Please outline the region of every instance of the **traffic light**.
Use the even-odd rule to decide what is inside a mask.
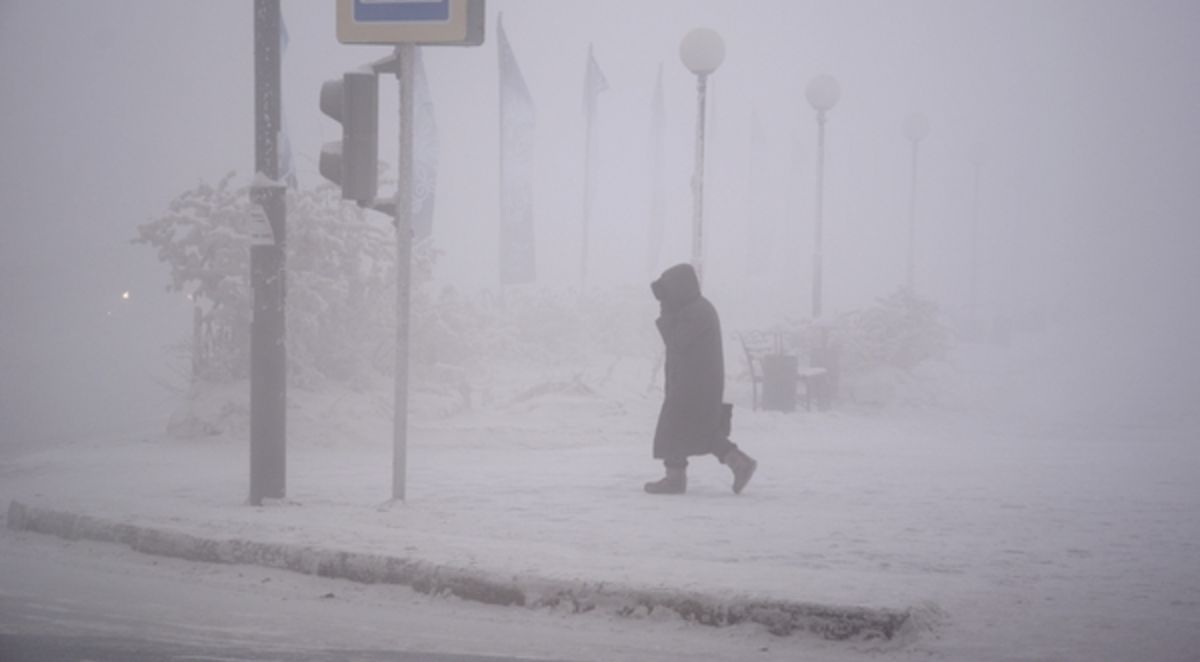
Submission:
[[[352,71],[344,74],[340,80],[329,80],[322,85],[320,96],[321,111],[342,124],[342,140],[326,143],[322,148],[318,170],[326,178],[341,186],[343,199],[355,200],[361,207],[374,203],[377,189],[378,131],[378,87],[376,74],[371,71]]]

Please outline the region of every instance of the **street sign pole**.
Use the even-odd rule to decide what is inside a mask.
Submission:
[[[278,140],[281,114],[281,77],[280,0],[254,0],[256,173],[251,201],[261,205],[270,226],[271,240],[251,245],[251,281],[253,292],[253,311],[250,354],[250,504],[261,505],[263,498],[284,498],[286,483],[286,357],[285,334],[285,242],[286,203],[283,187],[276,184],[279,177]]]
[[[470,46],[482,44],[484,37],[484,0],[337,0],[337,36],[342,43],[387,44],[395,47],[393,55],[369,66],[376,74],[393,73],[399,81],[399,141],[397,190],[392,201],[377,200],[372,203],[360,203],[378,211],[393,214],[397,241],[396,328],[392,499],[401,502],[406,498],[407,442],[412,251],[414,80],[416,49],[418,45],[449,45]]]
[[[397,301],[396,305],[397,323],[394,410],[393,499],[403,501],[406,496],[407,439],[410,327],[412,230],[413,122],[414,62],[416,47],[410,43],[397,45],[395,50],[396,74],[399,84],[399,129],[398,178],[394,212],[397,246]]]

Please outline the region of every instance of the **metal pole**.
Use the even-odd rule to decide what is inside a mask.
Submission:
[[[974,163],[974,190],[972,220],[971,247],[971,270],[970,293],[970,322],[973,332],[976,323],[977,301],[978,261],[978,242],[979,208],[980,178],[981,164]]]
[[[815,229],[813,267],[812,302],[812,317],[815,321],[822,315],[822,268],[823,250],[822,246],[823,232],[822,226],[823,218],[823,180],[826,110],[818,110],[817,120],[818,126],[818,134]]]
[[[286,203],[283,186],[270,186],[255,190],[256,201],[262,204],[273,233],[273,244],[251,246],[251,281],[254,295],[250,355],[250,504],[259,506],[264,498],[284,498],[286,482],[286,412],[285,277]],[[281,111],[281,73],[280,0],[254,0],[256,171],[273,182],[279,179],[278,149]]]
[[[697,112],[694,174],[692,183],[694,199],[693,228],[692,262],[699,280],[703,281],[703,192],[705,137],[706,105],[707,74],[698,74],[697,79],[698,107]]]
[[[397,248],[396,312],[397,318],[395,368],[394,425],[393,499],[404,501],[406,489],[408,396],[409,364],[409,330],[411,293],[412,219],[413,128],[414,59],[416,52],[413,43],[397,45],[395,52],[398,68],[396,75],[399,82],[399,127],[398,183],[395,200],[395,221]]]
[[[918,140],[912,140],[912,159],[909,216],[908,249],[907,280],[907,285],[909,292],[915,294],[915,241],[917,180],[918,158]]]

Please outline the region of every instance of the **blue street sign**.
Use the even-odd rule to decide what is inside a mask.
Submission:
[[[405,22],[448,21],[450,14],[450,0],[354,0],[354,20],[361,22]]]
[[[480,45],[484,39],[485,0],[337,0],[337,33],[339,41],[346,43],[394,45],[404,43],[423,45]]]

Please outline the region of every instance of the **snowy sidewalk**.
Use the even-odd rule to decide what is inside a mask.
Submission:
[[[797,493],[789,488],[769,490],[769,470],[756,477],[767,497],[731,494],[728,471],[711,458],[697,459],[689,496],[652,498],[641,491],[641,482],[660,473],[634,425],[655,416],[651,402],[618,403],[595,398],[552,395],[530,403],[525,411],[459,416],[444,425],[417,427],[411,433],[409,491],[406,503],[387,503],[392,450],[388,445],[305,444],[289,450],[289,498],[260,508],[245,506],[245,448],[227,441],[85,444],[33,463],[20,473],[41,486],[31,491],[13,490],[8,526],[72,536],[93,537],[190,558],[228,561],[272,555],[304,572],[362,576],[363,570],[338,571],[327,561],[341,552],[363,555],[363,564],[380,566],[364,578],[390,581],[382,560],[406,567],[402,584],[422,583],[470,598],[535,606],[568,601],[575,611],[603,607],[639,618],[664,605],[696,621],[717,624],[757,621],[779,635],[802,629],[827,638],[891,638],[900,631],[928,625],[928,613],[911,619],[911,605],[864,592],[849,596],[812,590],[820,573],[795,561],[791,520],[773,524],[769,516]],[[229,550],[247,543],[265,545],[248,554]]]
[[[743,496],[730,493],[728,471],[711,458],[697,458],[690,470],[687,496],[653,498],[640,489],[662,469],[649,458],[649,435],[657,400],[549,393],[544,396],[412,425],[407,502],[388,505],[391,463],[390,429],[380,425],[369,443],[298,434],[316,428],[316,419],[353,420],[357,412],[345,401],[290,421],[295,440],[288,449],[288,499],[262,508],[246,506],[248,449],[228,439],[185,442],[149,439],[116,443],[89,442],[6,461],[0,497],[43,508],[202,536],[391,556],[523,583],[547,582],[683,595],[742,596],[746,599],[912,612],[917,629],[933,631],[919,646],[947,646],[988,659],[1018,642],[1036,658],[1089,659],[1080,651],[1135,653],[1156,645],[1159,659],[1183,659],[1200,645],[1200,526],[1195,441],[1164,431],[1130,430],[1106,438],[1070,430],[1020,428],[935,409],[888,412],[734,413],[734,439],[761,462],[759,472]]]

